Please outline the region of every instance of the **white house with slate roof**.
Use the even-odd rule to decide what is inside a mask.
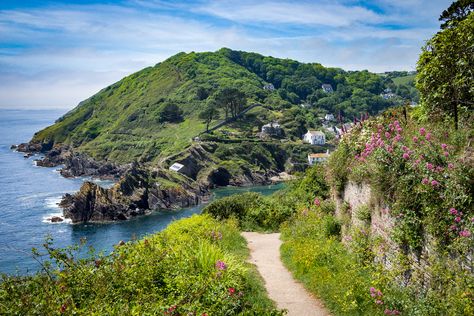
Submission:
[[[311,131],[307,130],[309,131],[303,136],[303,141],[309,143],[313,145],[324,145],[325,143],[325,135],[323,132],[319,131]]]

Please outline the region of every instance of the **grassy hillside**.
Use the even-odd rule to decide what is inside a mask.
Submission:
[[[366,71],[358,72],[346,72],[340,69],[326,68],[319,64],[306,64],[291,60],[262,56],[257,54],[222,49],[212,53],[180,53],[153,67],[149,67],[131,75],[108,87],[81,103],[51,126],[35,134],[33,142],[52,144],[68,144],[80,151],[100,160],[106,159],[121,163],[135,161],[155,161],[182,150],[191,144],[191,139],[205,130],[205,123],[197,117],[206,105],[215,101],[216,95],[225,88],[236,88],[246,96],[246,106],[256,102],[264,105],[246,114],[239,122],[230,127],[233,132],[249,135],[255,134],[261,126],[271,120],[282,120],[290,137],[299,138],[306,128],[319,125],[319,117],[328,112],[342,115],[347,120],[366,112],[375,113],[393,104],[378,95],[385,88],[381,77]],[[331,84],[335,92],[326,94],[320,87],[323,83]],[[263,85],[273,83],[275,91],[264,90]],[[169,110],[173,109],[173,119],[167,119]],[[310,107],[303,109],[300,103],[307,103]],[[225,115],[221,108],[220,121]]]

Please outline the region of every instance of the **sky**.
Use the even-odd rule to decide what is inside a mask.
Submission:
[[[325,66],[338,67],[348,70],[369,70],[375,72],[398,70],[415,70],[417,59],[423,45],[439,28],[438,15],[453,2],[449,0],[381,0],[376,1],[332,0],[297,1],[293,0],[223,0],[219,1],[203,0],[176,1],[154,0],[77,0],[65,1],[43,0],[0,0],[0,108],[24,108],[28,109],[59,108],[69,109],[105,87],[136,71],[155,64],[179,52],[215,51],[222,47],[255,52],[276,57],[293,59],[303,62],[318,62]]]

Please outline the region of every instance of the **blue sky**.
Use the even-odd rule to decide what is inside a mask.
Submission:
[[[246,0],[196,1],[134,0],[109,1],[87,0],[58,1],[38,0],[0,0],[0,108],[72,108],[79,102],[126,75],[163,60],[181,51],[214,51],[222,47],[256,52],[277,57],[290,58],[305,62],[316,62],[349,70],[366,69],[377,72],[392,70],[414,70],[420,48],[439,28],[438,18],[441,11],[449,6],[452,1],[430,0],[395,0],[364,1],[348,0],[319,1],[270,0],[250,1]]]

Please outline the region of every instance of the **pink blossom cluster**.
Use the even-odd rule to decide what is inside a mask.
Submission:
[[[223,262],[224,261],[218,260],[215,265],[216,269],[221,270],[225,270],[227,269],[227,265]]]
[[[369,291],[371,296],[371,297],[375,299],[375,304],[379,305],[383,305],[384,304],[383,299],[382,301],[383,296],[382,292],[380,290],[373,288],[375,287],[370,287]]]
[[[465,229],[461,230],[461,228],[457,225],[460,225],[463,220],[463,212],[460,211],[454,208],[449,209],[450,216],[451,214],[454,218],[453,217],[454,224],[450,226],[450,230],[454,232],[458,232],[459,230],[459,236],[464,237],[469,237],[471,236],[471,232],[469,230]],[[472,218],[471,221],[474,221],[474,218]]]
[[[387,315],[399,315],[401,314],[400,311],[396,310],[397,309],[392,310],[388,309],[385,309],[384,314]]]

